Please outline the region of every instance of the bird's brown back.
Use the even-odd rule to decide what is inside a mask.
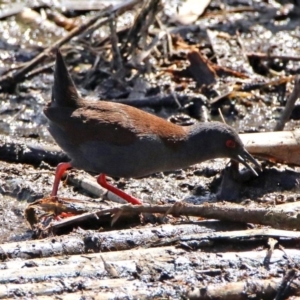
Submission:
[[[63,107],[52,107],[50,103],[44,110],[45,115],[54,123],[62,129],[68,132],[71,140],[77,143],[82,143],[87,141],[94,140],[105,142],[115,145],[127,145],[148,135],[156,135],[165,143],[171,147],[175,147],[185,140],[186,136],[186,128],[177,125],[133,107],[117,103],[113,103],[104,101],[89,101],[79,100],[77,108]]]

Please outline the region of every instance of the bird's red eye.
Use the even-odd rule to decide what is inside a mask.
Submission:
[[[233,140],[230,139],[226,141],[226,147],[231,148],[235,148],[236,146],[236,142]]]

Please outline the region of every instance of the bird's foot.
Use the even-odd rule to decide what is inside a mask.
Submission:
[[[128,202],[134,205],[141,205],[142,203],[140,200],[128,194],[109,184],[106,180],[106,175],[104,174],[100,174],[97,179],[97,181],[102,187],[108,189],[106,190],[110,191]]]
[[[69,163],[62,163],[58,164],[56,170],[55,174],[55,178],[51,195],[53,197],[57,195],[57,193],[59,185],[61,178],[65,172],[67,170],[71,168],[73,168],[72,167],[71,163],[67,162]]]

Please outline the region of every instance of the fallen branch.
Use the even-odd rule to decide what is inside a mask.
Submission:
[[[272,226],[273,228],[277,228],[291,230],[300,230],[300,223],[297,218],[300,218],[300,202],[296,202],[279,205],[272,207],[244,207],[246,206],[230,203],[217,203],[198,205],[191,205],[180,202],[173,205],[138,205],[140,206],[125,205],[90,213],[86,213],[79,216],[72,217],[61,221],[55,224],[50,225],[51,229],[56,229],[85,221],[92,220],[97,216],[98,218],[109,214],[115,216],[112,222],[113,225],[120,216],[127,215],[133,216],[142,213],[150,213],[169,214],[175,216],[190,216],[239,222],[250,223]]]
[[[203,244],[207,247],[215,246],[215,242],[239,243],[253,241],[260,241],[266,244],[267,239],[271,237],[278,240],[281,244],[288,240],[289,245],[299,242],[300,232],[270,229],[242,230],[235,229],[245,229],[244,225],[235,224],[233,232],[232,229],[232,223],[228,223],[213,221],[203,221],[193,224],[184,224],[176,225],[166,224],[159,226],[140,227],[115,231],[97,232],[99,231],[81,231],[77,233],[73,232],[64,236],[51,237],[41,240],[35,240],[3,244],[0,247],[0,260],[15,259],[15,258],[26,259],[30,259],[63,255],[73,255],[87,253],[104,252],[128,250],[140,247],[151,247],[175,245],[182,243],[185,247],[197,249],[204,247]],[[219,231],[224,229],[224,232]]]
[[[94,295],[96,299],[112,299],[116,294],[121,298],[131,297],[153,299],[157,293],[162,293],[169,298],[178,299],[185,295],[190,299],[245,299],[245,294],[255,296],[260,299],[273,299],[280,288],[284,278],[272,278],[272,273],[279,270],[288,273],[285,266],[289,263],[287,257],[292,257],[298,262],[300,258],[300,251],[287,249],[285,253],[279,250],[275,250],[272,259],[272,265],[271,269],[262,267],[266,251],[248,251],[208,253],[200,251],[186,251],[180,248],[172,247],[162,247],[147,249],[138,249],[126,251],[118,251],[71,256],[71,255],[48,258],[36,258],[25,260],[5,261],[5,269],[0,270],[1,283],[0,288],[0,298],[14,298],[29,294],[33,297],[46,296],[59,293],[60,299],[75,299]],[[122,278],[113,279],[114,275],[106,270],[103,261],[114,266]],[[294,279],[289,281],[289,288],[290,294],[295,295],[299,288],[299,281]],[[199,282],[199,277],[204,277],[207,283],[206,287],[199,287],[199,283],[191,288],[190,281]],[[164,284],[153,284],[153,280],[163,280]],[[225,278],[226,274],[235,274],[234,278]],[[252,277],[255,269],[255,279]],[[168,277],[172,284],[168,284]],[[222,284],[214,282],[225,282]]]
[[[225,283],[221,284],[211,284],[205,287],[205,289],[201,288],[194,288],[189,291],[186,295],[188,299],[193,300],[199,299],[200,300],[209,300],[214,299],[225,300],[229,300],[233,299],[238,300],[243,300],[248,298],[251,294],[251,298],[260,299],[274,299],[277,293],[281,286],[281,279],[276,278],[261,280],[263,279],[254,279],[251,277],[249,277],[244,280],[236,282]],[[300,290],[300,280],[295,280],[288,288],[288,295],[297,295]],[[287,299],[285,297],[279,299]]]
[[[176,237],[177,241],[180,235],[186,236],[193,234],[206,232],[205,237],[209,237],[213,230],[208,227],[212,226],[211,222],[204,222],[200,224],[173,225],[167,224],[160,226],[144,228],[126,229],[113,232],[113,239],[111,230],[107,232],[87,231],[84,233],[72,233],[64,236],[52,237],[45,239],[3,244],[0,247],[0,260],[12,259],[16,258],[29,259],[47,257],[51,256],[80,254],[92,252],[103,252],[120,250],[127,250],[150,244],[158,243],[164,238],[167,240]],[[226,230],[227,226],[223,224],[222,227]],[[219,230],[222,228],[219,226]]]
[[[0,160],[10,162],[16,162],[34,165],[37,166],[43,161],[52,165],[56,165],[60,162],[65,161],[69,161],[68,157],[59,147],[40,142],[33,142],[32,140],[19,137],[18,139],[12,139],[6,136],[0,135]]]

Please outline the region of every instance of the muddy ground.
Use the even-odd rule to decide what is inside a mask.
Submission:
[[[105,24],[76,34],[73,38],[59,44],[75,83],[83,96],[127,103],[129,98],[133,100],[133,105],[174,122],[185,125],[204,120],[221,120],[220,109],[226,122],[242,133],[272,131],[293,88],[295,74],[299,74],[300,48],[300,4],[294,1],[209,1],[208,7],[191,22],[188,15],[180,15],[176,1],[149,1],[146,17],[139,19],[140,5],[134,5],[109,26]],[[47,130],[47,121],[42,109],[51,98],[54,56],[52,46],[63,37],[71,35],[67,23],[74,28],[92,18],[98,11],[76,9],[76,0],[72,10],[46,4],[34,6],[30,2],[16,3],[11,8],[4,0],[0,5],[0,30],[3,34],[0,39],[0,130],[2,141],[0,159],[0,244],[32,239],[32,232],[23,214],[27,205],[50,194],[54,178],[55,164],[43,159],[39,162],[10,157],[6,144],[18,145],[27,143],[38,146],[57,146]],[[245,181],[233,183],[230,191],[224,185],[224,172],[228,167],[228,160],[216,159],[189,168],[139,179],[111,179],[118,187],[148,203],[170,204],[180,201],[192,204],[213,203],[224,200],[240,203],[250,202],[272,205],[299,200],[300,167],[260,160],[263,170],[259,177],[252,176]],[[93,201],[100,204],[103,199],[69,181],[59,189],[59,196]],[[209,76],[205,77],[188,54],[194,51],[208,58]],[[297,101],[291,117],[284,130],[292,130],[299,127],[299,105]],[[45,51],[47,52],[38,64],[33,64],[28,71],[18,76],[14,75],[31,63],[34,58]],[[60,23],[50,18],[51,13],[62,13],[67,21]],[[154,46],[150,44],[162,32],[168,32]],[[96,181],[83,171],[73,170],[72,176],[84,175]],[[111,36],[117,37],[120,54],[113,48],[114,42]],[[32,8],[26,16],[21,5]]]
[[[246,86],[265,83],[296,74],[299,70],[299,63],[296,59],[299,52],[300,21],[298,15],[298,7],[290,3],[251,1],[220,3],[212,1],[208,7],[205,14],[194,23],[186,25],[171,20],[176,12],[167,1],[159,14],[159,18],[168,22],[167,29],[180,32],[169,36],[180,41],[180,45],[173,45],[173,51],[164,53],[159,43],[157,51],[169,56],[164,60],[156,52],[152,53],[146,64],[157,72],[140,74],[147,84],[143,96],[167,95],[171,92],[177,94],[182,104],[171,103],[144,107],[144,109],[163,117],[180,116],[179,121],[187,122],[189,116],[192,123],[206,117],[219,120],[217,109],[221,109],[227,123],[231,124],[240,132],[252,132],[272,130],[287,97],[291,91],[293,83],[289,81],[283,84],[269,85],[229,97],[225,96],[213,106],[209,103],[217,97],[221,96],[237,84]],[[53,55],[42,66],[49,62],[51,66],[29,80],[22,80],[11,91],[2,84],[0,126],[2,134],[9,136],[12,141],[22,137],[28,138],[34,143],[45,141],[50,144],[54,143],[47,130],[47,121],[43,113],[43,107],[50,99],[53,78],[51,65]],[[1,238],[3,242],[28,238],[22,212],[26,205],[49,194],[53,180],[54,166],[42,163],[38,166],[1,162],[2,217],[3,221]],[[206,201],[215,201],[221,174],[226,162],[222,160],[217,162],[205,163],[185,171],[176,171],[170,174],[155,176],[140,180],[121,180],[120,186],[141,198],[146,202],[186,200],[195,203]],[[73,66],[73,76],[82,94],[103,99],[122,99],[131,92],[136,78],[127,78],[134,70],[127,70],[126,86],[117,85],[115,80],[103,72],[113,71],[107,58],[100,66],[98,70],[89,70],[95,62],[95,58],[104,56],[107,52],[96,47],[100,40],[104,40],[109,28],[102,27],[94,32],[89,46],[100,50],[97,57],[81,40],[75,39],[65,46],[65,54],[69,53],[67,63]],[[3,19],[0,24],[3,35],[1,42],[1,71],[3,76],[13,68],[23,65],[59,38],[61,33],[65,36],[69,33],[63,28],[45,19],[41,20],[43,26],[39,29],[35,21],[20,13]],[[217,77],[216,83],[205,89],[197,84],[190,74],[184,74],[189,63],[185,57],[191,46],[198,48],[220,66],[239,72],[248,77],[243,79],[227,75]],[[286,170],[287,178],[281,188],[275,187],[277,179],[266,179],[266,183],[261,185],[260,190],[249,192],[246,188],[237,200],[241,201],[246,198],[254,200],[261,197],[273,199],[297,196],[297,185],[298,169],[288,166],[267,164],[265,172],[279,167],[281,175]],[[70,185],[60,189],[61,196],[84,198],[90,196]],[[250,58],[250,53],[265,53],[279,57],[268,61]],[[297,128],[298,110],[296,105],[292,117],[285,129]],[[77,11],[66,11],[65,15],[72,18],[81,23],[85,15]],[[126,28],[128,20],[120,18],[119,28]],[[37,8],[33,11],[37,13],[48,12],[49,8]],[[290,59],[280,59],[281,55],[295,57]],[[183,70],[175,71],[174,65]],[[155,33],[157,23],[151,30]],[[3,2],[2,7],[10,10]],[[294,179],[289,184],[290,175]],[[186,100],[183,95],[188,95]]]
[[[196,112],[203,119],[203,110],[208,112],[209,118],[218,119],[216,109],[221,108],[227,123],[231,124],[240,132],[265,131],[272,130],[285,100],[292,88],[292,82],[259,88],[243,95],[225,97],[215,105],[210,105],[210,101],[226,92],[236,84],[242,85],[263,83],[296,74],[299,70],[298,60],[276,58],[269,61],[260,60],[254,61],[244,56],[248,53],[268,53],[272,55],[298,57],[300,33],[298,11],[298,7],[292,3],[264,2],[260,1],[225,3],[220,7],[218,2],[212,1],[203,17],[199,18],[195,24],[185,25],[170,21],[174,13],[167,2],[159,15],[161,19],[169,20],[169,28],[177,29],[181,35],[176,35],[186,47],[177,46],[162,65],[162,59],[153,54],[150,66],[160,75],[144,74],[142,78],[147,81],[146,96],[164,94],[176,91],[190,96],[194,101],[188,100],[189,109],[176,109],[176,105],[148,107],[143,108],[164,117],[175,116],[182,111],[185,115],[194,117]],[[47,121],[43,113],[43,108],[50,99],[53,77],[51,67],[29,80],[22,80],[10,94],[4,90],[1,94],[1,119],[0,126],[2,134],[9,136],[11,141],[18,141],[18,137],[30,138],[36,143],[43,141],[54,143],[47,130]],[[121,180],[122,187],[147,202],[187,200],[197,204],[203,201],[214,201],[218,188],[218,178],[226,162],[221,160],[214,163],[202,164],[185,171],[178,171],[165,175],[159,175],[140,180]],[[54,167],[42,163],[38,166],[8,163],[4,161],[1,164],[1,178],[3,211],[2,242],[23,237],[25,227],[22,211],[26,204],[49,194],[53,180]],[[59,36],[47,27],[37,28],[33,20],[28,20],[20,13],[1,20],[0,26],[4,34],[2,40],[2,74],[30,60],[43,48],[50,46]],[[83,94],[95,97],[122,98],[131,91],[135,80],[129,79],[127,87],[114,86],[114,92],[110,88],[111,84],[109,75],[98,76],[87,70],[93,65],[95,55],[87,51],[87,45],[75,40],[65,46],[70,58],[67,63],[75,68],[73,74],[76,83]],[[230,76],[222,76],[217,78],[216,84],[203,90],[206,97],[199,95],[201,89],[194,80],[183,72],[190,63],[183,58],[191,45],[197,47],[220,66],[245,74],[249,78],[241,79]],[[279,191],[267,186],[265,192],[253,193],[254,198],[263,196],[273,198],[286,197],[287,190],[292,189],[292,195],[297,192],[298,185],[294,183]],[[74,189],[71,185],[60,189],[61,196],[85,198],[84,192]],[[95,32],[89,47],[94,46],[107,29],[103,28]],[[297,107],[295,107],[293,119],[286,125],[286,130],[297,127]],[[164,71],[175,64],[182,68],[182,74],[169,73]],[[267,168],[279,167],[282,171],[289,166],[268,165]],[[52,26],[67,35],[66,31],[53,23]],[[120,19],[120,27],[127,25],[126,20]],[[38,32],[42,40],[32,38]],[[88,86],[95,85],[96,79],[99,83],[92,89]],[[73,19],[82,21],[82,15],[77,17]],[[22,39],[24,31],[29,35]],[[200,109],[194,104],[200,101]],[[89,83],[86,78],[87,74],[91,78]],[[108,69],[106,61],[102,67]],[[244,198],[252,196],[246,192]],[[47,60],[53,63],[53,57]],[[43,34],[48,36],[43,40]],[[41,12],[42,8],[34,11]],[[243,197],[235,200],[242,201]]]

